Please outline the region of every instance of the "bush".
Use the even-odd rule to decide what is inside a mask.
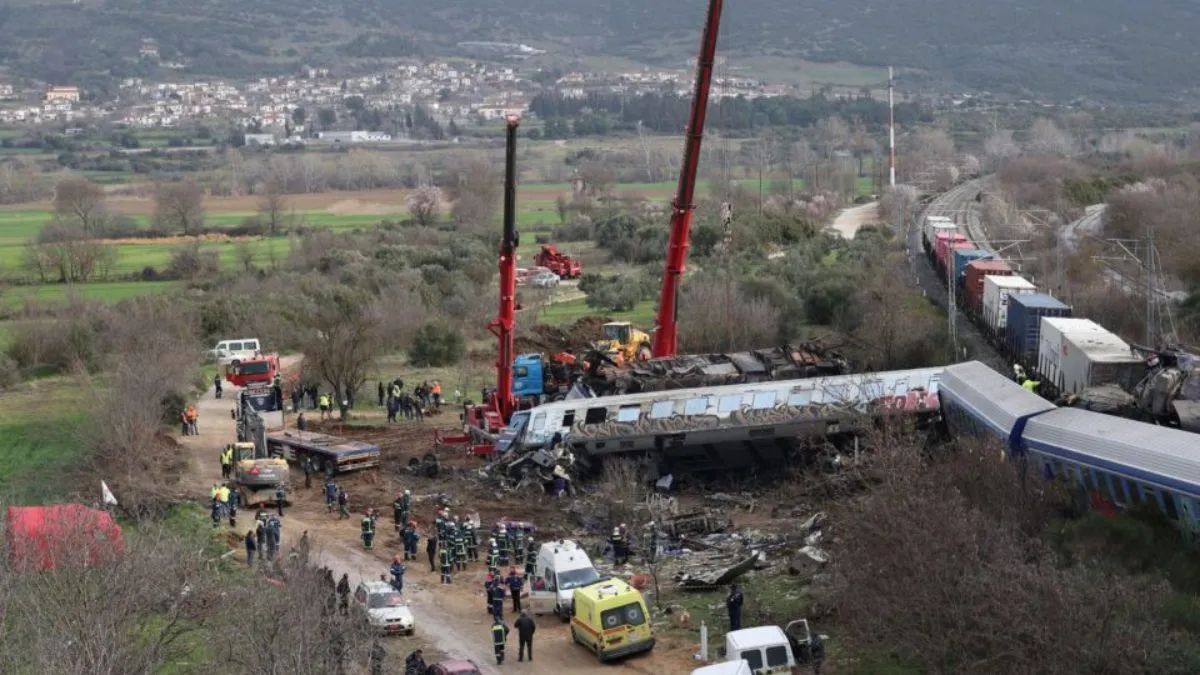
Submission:
[[[202,276],[207,277],[215,276],[219,269],[217,252],[202,250],[198,244],[191,244],[176,249],[171,256],[166,273],[169,278],[191,280]]]
[[[443,322],[430,322],[421,327],[413,338],[410,354],[410,360],[413,365],[424,367],[428,366],[435,367],[456,365],[466,353],[466,343],[462,334]]]
[[[606,276],[594,274],[587,274],[580,280],[579,289],[585,293],[589,307],[610,311],[629,311],[645,296],[647,289],[641,274],[630,274]]]
[[[554,241],[564,242],[584,241],[592,238],[593,232],[593,224],[590,218],[583,216],[577,216],[569,222],[554,229],[553,234]]]
[[[14,360],[6,354],[0,353],[0,388],[7,388],[15,384],[20,381],[21,377],[20,369]]]

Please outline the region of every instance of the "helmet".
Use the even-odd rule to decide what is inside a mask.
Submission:
[[[411,491],[409,489],[405,489],[404,492],[405,495],[411,495]]]
[[[489,538],[489,543],[492,544],[496,544],[496,539],[494,538]]]

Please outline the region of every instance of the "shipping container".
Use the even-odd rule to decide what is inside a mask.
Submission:
[[[944,216],[928,216],[922,228],[922,238],[927,250],[928,250],[935,240],[935,236],[937,232],[947,232],[952,233],[957,232],[957,226],[951,219]]]
[[[955,249],[953,257],[953,265],[954,277],[957,284],[961,287],[965,280],[965,274],[967,265],[971,262],[986,258],[992,254],[982,249],[975,248],[973,249]]]
[[[959,250],[973,250],[979,248],[975,243],[968,239],[968,240],[949,243],[946,248],[946,252],[938,267],[943,277],[948,277],[953,260],[954,253]]]
[[[1031,366],[1037,362],[1042,317],[1072,317],[1072,308],[1047,294],[1033,293],[1010,295],[1008,301],[1008,312],[1005,330],[1005,341],[1009,351],[1015,361],[1024,365]],[[969,276],[974,264],[968,267]]]
[[[952,244],[968,241],[967,237],[957,232],[949,231],[935,233],[935,239],[934,250],[935,266],[941,269],[945,269],[945,260],[947,253],[947,247]]]
[[[970,262],[966,267],[963,286],[965,307],[975,314],[982,314],[983,281],[985,276],[1011,276],[1014,272],[1005,261],[987,259]]]
[[[983,317],[985,325],[996,335],[1001,336],[1005,334],[1004,330],[1007,322],[1008,304],[1008,299],[1011,294],[1020,293],[1036,293],[1036,286],[1022,277],[1014,275],[1005,276],[984,276],[983,309]]]
[[[1077,394],[1088,387],[1114,383],[1129,392],[1144,377],[1146,368],[1144,360],[1133,353],[1129,345],[1114,334],[1088,319],[1042,317],[1039,341],[1038,370],[1043,382],[1050,384],[1061,394]]]

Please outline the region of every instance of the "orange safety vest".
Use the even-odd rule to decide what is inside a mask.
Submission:
[[[442,392],[442,388],[440,383],[436,383],[432,385],[431,392],[432,394],[440,396]]]

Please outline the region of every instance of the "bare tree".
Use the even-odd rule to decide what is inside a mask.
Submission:
[[[1032,125],[1029,132],[1029,139],[1028,148],[1033,153],[1046,155],[1069,156],[1075,152],[1075,140],[1070,133],[1062,129],[1050,119],[1039,118]]]
[[[484,230],[492,224],[503,193],[503,176],[485,161],[476,160],[469,163],[454,176],[452,216],[458,224],[477,230]]]
[[[102,188],[84,177],[76,176],[69,176],[56,183],[53,204],[56,218],[61,223],[77,226],[86,234],[95,234],[107,219],[107,212],[104,192]]]
[[[248,273],[254,270],[257,253],[253,245],[248,241],[240,241],[236,244],[235,251],[236,255],[243,268],[243,271]]]
[[[281,228],[286,226],[288,205],[287,199],[282,192],[279,180],[271,179],[266,182],[258,204],[258,211],[266,225],[271,236],[275,236]]]
[[[406,206],[414,221],[421,226],[429,226],[436,222],[440,210],[443,197],[441,189],[434,186],[422,186],[410,192],[405,199]]]
[[[984,153],[993,169],[1003,161],[1020,153],[1020,149],[1015,141],[1011,130],[998,130],[990,134],[983,144]]]
[[[205,213],[203,188],[193,179],[189,178],[177,183],[160,183],[155,190],[155,201],[154,220],[159,226],[180,231],[186,236],[194,234],[204,226]]]
[[[683,310],[680,317],[681,347],[691,353],[732,351],[765,347],[777,343],[779,330],[776,312],[766,300],[748,297],[739,287],[736,279],[727,274],[715,277],[692,279],[684,286],[680,305]]]
[[[383,352],[387,341],[382,329],[384,320],[376,300],[359,291],[345,287],[320,285],[304,293],[309,300],[295,308],[294,320],[302,332],[300,338],[301,349],[306,357],[306,364],[333,388],[339,402],[346,401],[352,408],[355,394],[374,370],[376,361]],[[342,406],[342,418],[346,416],[346,406]]]

